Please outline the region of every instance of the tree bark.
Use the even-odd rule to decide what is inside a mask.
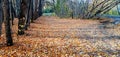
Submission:
[[[120,15],[120,3],[117,7],[118,14]]]
[[[27,10],[26,18],[25,25],[25,30],[27,30],[30,25],[31,13],[31,0],[28,1]]]
[[[9,0],[9,10],[10,14],[11,24],[14,25],[13,23],[14,19],[14,11],[12,3],[12,0]]]
[[[23,35],[25,33],[24,30],[25,18],[27,7],[27,0],[21,0],[20,11],[19,19],[18,24],[18,35]]]
[[[38,11],[38,0],[35,0],[34,6],[34,10],[33,17],[34,20],[38,18],[37,17],[39,16],[37,9]]]
[[[33,0],[31,0],[31,20],[32,24],[34,22],[33,13],[33,9],[34,11],[33,6]]]
[[[39,3],[39,16],[42,16],[42,0],[40,0]]]
[[[2,4],[2,1],[0,0],[0,37],[2,33],[2,28],[3,16]]]
[[[11,32],[10,19],[9,6],[9,1],[7,0],[3,0],[4,3],[3,8],[4,16],[5,24],[6,36],[7,41],[5,42],[7,42],[7,46],[12,46],[13,44],[12,35],[11,37]]]

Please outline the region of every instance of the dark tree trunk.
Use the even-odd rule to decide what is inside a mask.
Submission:
[[[0,0],[0,37],[2,33],[2,28],[3,16],[2,4],[2,1]]]
[[[13,41],[12,38],[11,33],[10,20],[9,7],[9,1],[7,0],[3,0],[4,4],[3,8],[4,16],[5,24],[6,36],[7,41],[5,42],[7,42],[7,46],[9,46],[13,45]]]
[[[38,0],[35,0],[35,5],[33,17],[34,20],[38,18],[37,17],[39,16],[37,9],[38,11]]]
[[[18,24],[18,35],[23,35],[25,33],[24,30],[25,17],[26,12],[27,8],[27,0],[21,0],[20,11],[19,19]]]
[[[31,0],[31,22],[33,23],[34,22],[33,15],[33,0]]]
[[[42,0],[40,0],[39,3],[39,16],[42,16]]]
[[[12,0],[9,0],[9,6],[10,10],[9,8],[10,14],[11,24],[14,25],[13,23],[14,19],[14,11],[12,3]]]
[[[15,6],[16,12],[15,10],[16,14],[16,17],[19,18],[20,16],[20,10],[21,0],[15,0]]]
[[[30,25],[31,13],[31,7],[30,3],[31,5],[31,0],[29,0],[28,3],[27,9],[27,13],[25,25],[25,30],[27,30]]]
[[[12,21],[12,25],[14,25],[14,17],[16,17],[15,11],[13,7],[14,6],[11,6],[12,12],[11,10],[12,14],[11,17]]]

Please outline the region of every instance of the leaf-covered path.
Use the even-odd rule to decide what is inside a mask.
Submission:
[[[29,29],[27,30],[25,35],[21,36],[17,36],[17,25],[18,24],[14,25],[13,32],[14,46],[10,47],[7,47],[3,44],[5,43],[4,34],[3,35],[0,39],[0,56],[7,57],[7,56],[22,57],[58,57],[67,57],[71,56],[76,57],[95,57],[100,56],[104,57],[109,56],[114,56],[119,57],[120,55],[120,27],[114,28],[116,29],[111,28],[107,29],[101,28],[102,25],[96,20],[87,20],[69,19],[61,19],[57,17],[53,17],[43,16],[39,18],[34,22],[36,23],[32,23]]]

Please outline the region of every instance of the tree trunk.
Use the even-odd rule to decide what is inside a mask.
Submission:
[[[35,0],[34,7],[34,11],[33,18],[34,20],[37,19],[38,15],[39,15],[37,9],[38,11],[38,0]]]
[[[117,11],[120,16],[120,3],[117,7]]]
[[[18,35],[23,35],[25,33],[24,30],[25,17],[26,12],[27,8],[27,0],[21,0],[20,10],[22,10],[20,12],[18,24]]]
[[[2,28],[3,16],[2,4],[2,1],[0,0],[0,37],[2,33]]]
[[[31,0],[29,0],[28,3],[27,10],[27,12],[26,16],[27,14],[26,19],[25,26],[25,30],[27,30],[30,25],[31,13]]]
[[[34,22],[33,13],[33,9],[34,11],[33,6],[33,0],[31,0],[31,20],[32,24]]]
[[[42,0],[40,0],[39,3],[39,16],[42,16]]]
[[[10,16],[9,11],[9,1],[7,0],[3,0],[4,4],[3,8],[4,16],[5,24],[6,36],[7,41],[5,42],[7,42],[7,46],[12,46],[13,44],[13,39],[12,41],[11,31],[10,22],[10,18],[9,14]]]
[[[12,3],[12,0],[9,0],[9,6],[10,10],[9,8],[10,16],[11,21],[12,19],[11,24],[14,25],[13,23],[14,19],[14,11]]]

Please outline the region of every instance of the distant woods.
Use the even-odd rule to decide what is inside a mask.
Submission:
[[[52,2],[54,6],[54,10],[57,16],[62,17],[66,17],[79,18],[88,19],[93,18],[102,14],[105,14],[106,13],[116,6],[120,3],[120,0],[52,0],[51,4]]]
[[[117,11],[120,16],[120,5],[117,6]]]
[[[12,26],[10,25],[14,25],[14,18],[18,18],[18,35],[22,35],[26,32],[23,31],[27,30],[30,25],[31,22],[35,22],[33,21],[38,18],[38,17],[42,15],[42,1],[44,0],[0,0],[0,36],[2,33],[1,29],[2,31],[2,26],[3,22],[5,25],[6,41],[8,46],[14,45],[13,44],[13,42],[11,34],[12,31],[11,30]]]

